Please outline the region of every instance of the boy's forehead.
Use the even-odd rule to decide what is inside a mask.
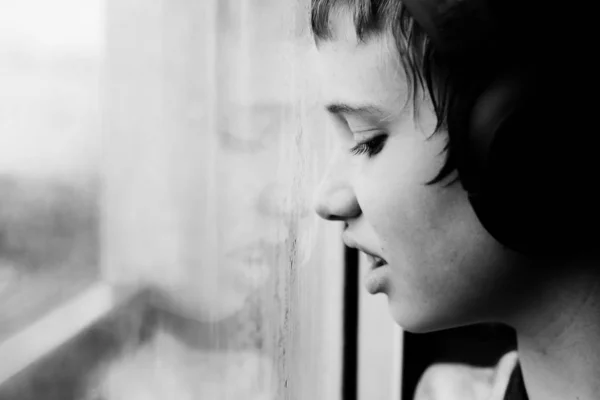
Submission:
[[[355,24],[352,13],[338,8],[331,13],[329,17],[329,27],[330,37],[327,39],[320,39],[317,43],[318,48],[327,47],[329,51],[348,53],[364,51],[368,51],[375,52],[377,46],[381,46],[381,53],[389,52],[394,56],[397,52],[393,43],[393,37],[390,31],[387,30],[380,33],[375,33],[367,35],[366,39],[362,40],[357,36]]]
[[[332,35],[331,39],[321,40],[315,49],[315,71],[318,75],[320,88],[325,102],[362,104],[367,103],[379,104],[396,109],[401,109],[406,100],[407,92],[406,78],[391,34],[372,35],[363,42],[358,40],[352,20],[348,18],[340,19],[339,24],[332,23]],[[333,14],[332,22],[339,16]]]

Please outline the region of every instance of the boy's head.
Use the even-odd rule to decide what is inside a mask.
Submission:
[[[423,20],[415,21],[409,9],[399,1],[337,0],[312,0],[312,28],[318,50],[317,62],[324,105],[331,116],[340,145],[321,187],[316,203],[317,212],[325,219],[345,221],[344,239],[347,244],[374,256],[373,269],[366,277],[368,291],[387,293],[393,317],[404,328],[410,331],[428,331],[490,320],[509,322],[516,305],[525,303],[539,274],[524,266],[532,260],[502,245],[482,223],[471,202],[459,170],[464,167],[464,136],[472,126],[472,110],[485,92],[515,60],[526,66],[547,53],[543,45],[532,50],[516,39],[526,32],[533,41],[540,31],[526,24],[527,10],[522,9],[507,32],[480,28],[480,37],[468,30],[462,32],[455,20],[437,38],[425,30]],[[495,17],[511,15],[508,10],[485,9]],[[496,194],[506,202],[500,187]],[[478,23],[465,22],[467,28]]]

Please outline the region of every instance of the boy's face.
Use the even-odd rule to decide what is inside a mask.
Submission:
[[[444,188],[441,184],[426,186],[426,182],[435,177],[445,161],[444,146],[448,137],[444,131],[431,136],[437,120],[428,100],[418,101],[418,116],[413,118],[413,102],[408,100],[407,83],[392,36],[371,37],[366,43],[358,43],[351,18],[341,14],[332,23],[333,39],[319,43],[316,58],[319,83],[325,107],[342,104],[329,110],[339,145],[318,193],[316,204],[317,211],[323,218],[344,220],[348,225],[344,235],[346,243],[383,258],[387,263],[367,275],[365,284],[371,293],[385,293],[388,297],[393,318],[407,331],[430,331],[502,317],[508,306],[507,291],[517,292],[515,285],[518,268],[513,261],[515,256],[502,248],[481,226],[470,206],[466,193],[459,183]],[[354,145],[370,141],[371,147],[362,147],[367,153],[353,154],[349,151]]]

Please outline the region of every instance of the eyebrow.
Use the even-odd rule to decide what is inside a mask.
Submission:
[[[375,105],[371,104],[352,105],[344,103],[333,103],[326,106],[327,111],[335,115],[369,115],[376,116],[382,118],[386,118],[392,114],[388,111]]]

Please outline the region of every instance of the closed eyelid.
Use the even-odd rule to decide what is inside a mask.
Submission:
[[[348,126],[351,131],[355,133],[370,133],[385,130],[387,130],[389,126],[388,122],[375,119],[364,119],[359,117],[357,118],[349,118],[347,121]]]
[[[355,142],[363,142],[382,135],[387,135],[389,127],[387,123],[382,123],[375,121],[369,121],[363,118],[343,113],[336,113],[332,112],[330,115],[336,126],[344,132],[345,136],[349,137]]]
[[[355,119],[364,121],[373,124],[387,124],[396,119],[405,115],[410,109],[408,103],[398,109],[396,108],[388,108],[387,106],[375,103],[355,104],[350,104],[342,102],[332,102],[325,107],[330,114],[335,116],[344,120],[350,120]]]
[[[351,133],[351,130],[349,125],[348,122],[345,117],[339,114],[335,114],[331,113],[333,114],[329,114],[334,127],[339,130],[341,130],[347,133]]]
[[[369,158],[377,154],[382,150],[384,145],[387,140],[388,135],[384,133],[377,133],[361,140],[358,140],[358,143],[349,150],[353,155],[368,154]]]
[[[385,115],[355,114],[351,114],[346,116],[347,123],[353,131],[358,131],[379,130],[386,129],[402,114],[394,115]]]
[[[342,113],[330,113],[330,115],[333,119],[335,121],[338,123],[345,124],[343,125],[348,125],[348,121],[346,116]]]
[[[385,130],[379,129],[367,129],[369,130],[364,130],[352,131],[353,136],[354,134],[355,140],[361,141],[359,140],[365,140],[386,134]]]

